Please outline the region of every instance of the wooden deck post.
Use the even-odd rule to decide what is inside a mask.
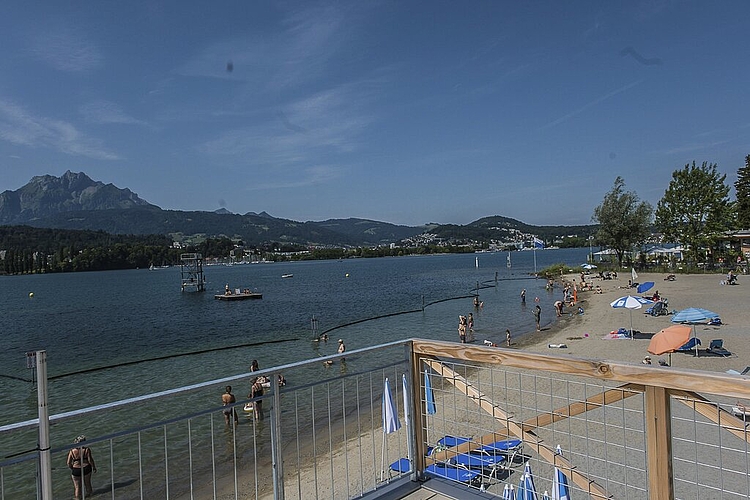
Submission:
[[[645,425],[649,496],[650,500],[674,500],[672,443],[671,442],[671,418],[670,397],[666,389],[660,387],[646,386],[645,395],[645,410],[646,420]]]

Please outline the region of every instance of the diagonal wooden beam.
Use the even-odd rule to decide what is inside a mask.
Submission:
[[[523,428],[530,431],[539,427],[543,427],[562,420],[593,410],[609,405],[644,392],[644,386],[639,384],[625,384],[616,388],[610,389],[589,398],[583,401],[573,403],[567,406],[552,411],[548,413],[544,413],[523,422]]]
[[[556,454],[554,450],[546,445],[534,432],[525,430],[522,425],[512,420],[510,416],[496,405],[483,394],[472,386],[462,377],[439,361],[425,358],[424,362],[481,408],[505,426],[510,434],[520,439],[543,459],[559,468],[582,490],[588,493],[593,499],[608,499],[613,497],[607,493],[605,488],[578,471],[572,463],[565,458]],[[471,443],[466,443],[440,453],[449,458],[449,455],[469,451],[473,448]],[[444,457],[438,454],[433,459],[440,459]]]
[[[702,396],[694,392],[679,390],[669,390],[670,395],[682,403],[694,410],[737,437],[750,443],[750,434],[746,429],[745,422],[726,410]]]

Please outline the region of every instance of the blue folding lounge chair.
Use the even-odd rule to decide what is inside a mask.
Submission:
[[[679,352],[694,353],[696,344],[700,346],[702,341],[696,337],[691,337],[690,340],[679,348],[674,351]]]
[[[503,464],[506,460],[505,456],[499,455],[485,455],[470,453],[461,453],[450,459],[449,464],[462,468],[473,470],[478,470],[482,476],[489,477],[497,477],[497,472],[499,468],[503,468]]]
[[[437,441],[437,448],[452,448],[471,441],[471,438],[462,437],[458,437],[447,435]]]
[[[430,476],[458,482],[477,487],[481,485],[482,482],[480,473],[467,469],[454,467],[447,464],[433,464],[426,468],[425,473]]]
[[[709,347],[706,351],[714,355],[723,356],[731,356],[731,354],[728,350],[723,347],[723,339],[715,339],[711,341]]]
[[[513,466],[517,455],[522,453],[523,443],[520,439],[509,439],[492,443],[473,450],[471,453],[487,456],[503,456],[507,461],[507,466]],[[518,463],[523,464],[523,460]]]

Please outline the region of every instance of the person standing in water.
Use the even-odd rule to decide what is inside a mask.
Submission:
[[[342,354],[345,353],[346,349],[343,339],[339,339],[338,342],[338,351],[337,349],[338,354]],[[344,361],[346,359],[342,357],[340,361]]]
[[[474,339],[474,331],[473,327],[474,325],[474,321],[473,314],[470,312],[468,315],[467,324],[469,341],[473,341]]]
[[[81,499],[81,488],[82,482],[85,489],[85,495],[87,498],[93,495],[93,489],[91,481],[92,473],[98,471],[90,449],[82,444],[86,441],[86,436],[80,435],[74,439],[75,447],[70,450],[67,459],[67,465],[71,471],[71,475],[74,485],[74,495],[75,499]]]
[[[511,345],[511,333],[509,329],[506,329],[506,343],[507,347],[510,347]]]
[[[465,343],[466,341],[466,317],[462,315],[459,315],[459,323],[458,328],[459,338],[461,343]]]
[[[522,304],[525,304],[526,300],[526,289],[522,289],[521,293],[520,294]]]
[[[232,405],[236,402],[236,398],[232,393],[232,386],[226,385],[225,392],[222,396],[222,401],[224,408],[222,412],[224,416],[226,425],[229,426],[230,424],[230,417],[234,416],[233,417],[234,423],[237,424],[238,422],[238,417],[235,409]]]
[[[536,329],[537,331],[541,331],[541,307],[537,304],[534,309],[534,314],[536,325]]]
[[[263,396],[264,390],[261,382],[260,377],[255,377],[252,382],[250,394],[248,394],[248,398],[253,399],[257,398],[257,400],[253,401],[253,409],[254,417],[258,420],[263,420],[262,401],[261,397]]]

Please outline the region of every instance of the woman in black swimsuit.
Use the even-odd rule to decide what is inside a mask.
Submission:
[[[74,485],[75,491],[74,495],[76,500],[81,498],[81,476],[83,476],[83,480],[86,492],[86,497],[93,495],[93,490],[91,480],[91,474],[97,470],[91,451],[88,447],[81,445],[87,440],[83,434],[75,438],[74,443],[78,446],[70,450],[67,459],[67,464],[71,471],[71,475]]]

